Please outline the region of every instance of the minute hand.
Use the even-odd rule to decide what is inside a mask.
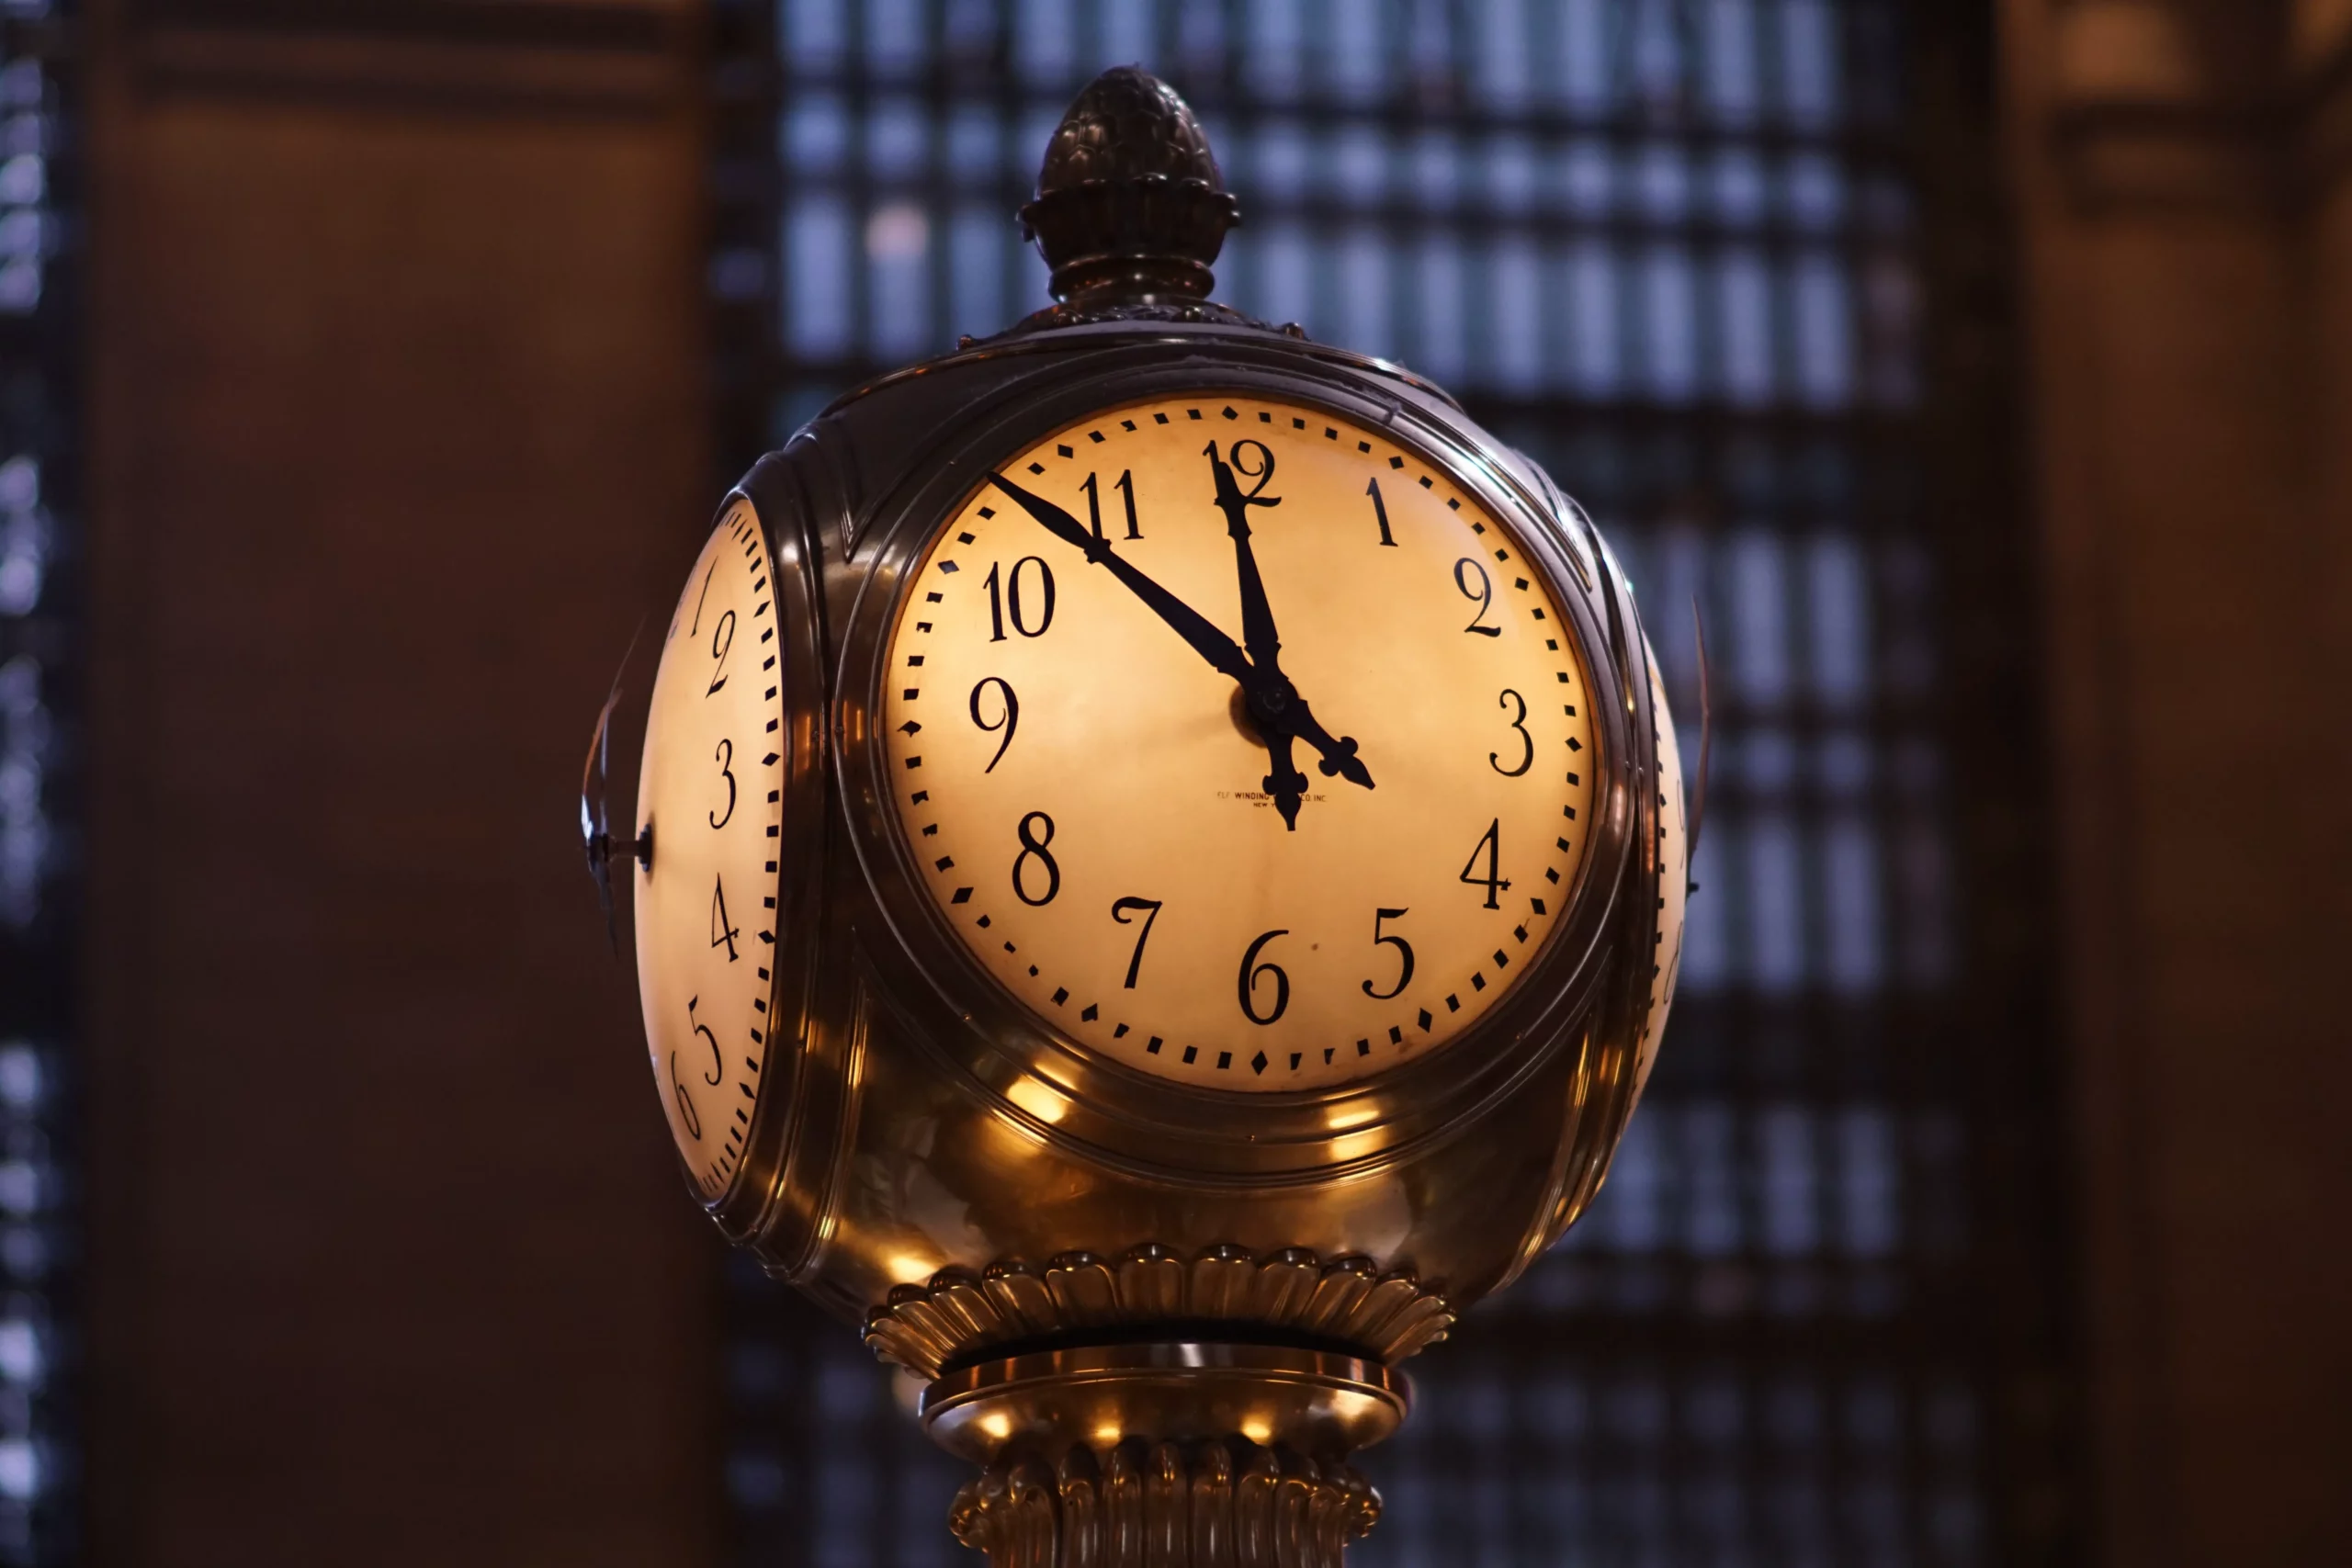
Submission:
[[[1305,700],[1278,668],[1279,638],[1250,539],[1246,513],[1250,505],[1279,505],[1279,498],[1254,500],[1241,492],[1229,465],[1211,450],[1216,504],[1227,518],[1228,533],[1234,543],[1248,654],[1260,676],[1260,683],[1279,692],[1280,705],[1261,715],[1261,720],[1307,741],[1321,754],[1320,771],[1328,777],[1339,775],[1367,789],[1374,786],[1369,770],[1359,758],[1357,742],[1351,737],[1333,738],[1313,716]]]
[[[990,481],[1017,502],[1047,531],[1083,552],[1090,563],[1102,566],[1174,630],[1214,668],[1238,682],[1249,679],[1251,664],[1240,647],[1203,616],[1133,565],[1119,557],[1107,541],[1094,535],[1066,511],[1047,500],[1025,491],[999,474],[990,474]]]
[[[1253,499],[1241,493],[1232,469],[1211,445],[1208,454],[1212,462],[1216,504],[1225,514],[1236,553],[1245,648],[1253,665],[1269,677],[1278,672],[1279,637],[1253,549],[1247,514],[1251,504],[1272,506],[1279,504],[1279,498]]]

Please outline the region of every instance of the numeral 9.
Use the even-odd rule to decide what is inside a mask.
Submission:
[[[984,773],[991,772],[1009,746],[1017,728],[1019,706],[1017,696],[1010,683],[1001,677],[992,676],[982,679],[972,689],[969,699],[969,709],[973,722],[983,732],[992,733],[1002,730],[1002,738]],[[1001,696],[1001,716],[993,723],[983,716],[981,695],[990,686],[998,687]]]

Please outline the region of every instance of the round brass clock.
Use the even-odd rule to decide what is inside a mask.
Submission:
[[[1539,1257],[1592,1201],[1650,1068],[1675,986],[1690,842],[1673,725],[1631,589],[1589,518],[1439,389],[1404,371],[1216,306],[1208,265],[1237,211],[1182,100],[1138,71],[1107,72],[1070,109],[1023,219],[1052,265],[1056,305],[1007,332],[849,392],[743,477],[678,600],[656,679],[631,837],[605,832],[597,749],[582,803],[592,867],[634,856],[639,976],[655,1085],[689,1181],[724,1229],[927,1382],[922,1416],[934,1438],[986,1467],[956,1505],[955,1530],[998,1562],[1097,1565],[1150,1532],[1156,1562],[1331,1568],[1379,1505],[1345,1457],[1393,1430],[1410,1397],[1396,1366]]]
[[[1510,989],[1559,919],[1584,858],[1592,796],[1590,686],[1558,594],[1517,535],[1426,456],[1351,419],[1295,402],[1210,389],[1106,407],[1012,453],[944,523],[905,589],[888,647],[885,714],[899,822],[933,900],[978,962],[1029,1010],[1085,1047],[1137,1070],[1195,1087],[1264,1092],[1342,1085],[1455,1042]]]

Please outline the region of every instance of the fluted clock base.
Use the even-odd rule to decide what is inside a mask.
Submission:
[[[1189,1444],[1125,1441],[1102,1457],[1086,1446],[1073,1447],[1050,1466],[1041,1454],[1002,1460],[959,1491],[951,1512],[951,1529],[964,1545],[986,1552],[993,1568],[1340,1568],[1346,1545],[1368,1532],[1380,1512],[1379,1495],[1353,1468],[1338,1460],[1318,1461],[1238,1438]]]
[[[1182,1342],[1082,1347],[1021,1355],[948,1372],[927,1388],[922,1408],[926,1427],[945,1448],[982,1463],[985,1472],[957,1494],[949,1522],[959,1541],[985,1552],[995,1568],[1340,1568],[1346,1543],[1366,1534],[1380,1514],[1379,1495],[1346,1461],[1350,1454],[1391,1434],[1409,1407],[1408,1385],[1379,1362],[1339,1353],[1291,1348]]]

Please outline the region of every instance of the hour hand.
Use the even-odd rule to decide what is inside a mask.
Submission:
[[[1263,781],[1263,788],[1272,795],[1288,830],[1295,831],[1301,803],[1309,781],[1296,769],[1292,756],[1292,735],[1277,732],[1263,737],[1269,754],[1270,772]]]
[[[1015,502],[1051,534],[1084,552],[1090,563],[1103,566],[1217,671],[1238,682],[1245,678],[1250,666],[1240,647],[1206,619],[1116,553],[1106,540],[1096,536],[1066,510],[992,472],[989,480]]]
[[[1333,738],[1316,719],[1303,699],[1293,704],[1293,726],[1297,735],[1316,749],[1322,757],[1317,768],[1326,777],[1338,776],[1368,789],[1375,787],[1371,773],[1358,754],[1358,743],[1352,737]]]

